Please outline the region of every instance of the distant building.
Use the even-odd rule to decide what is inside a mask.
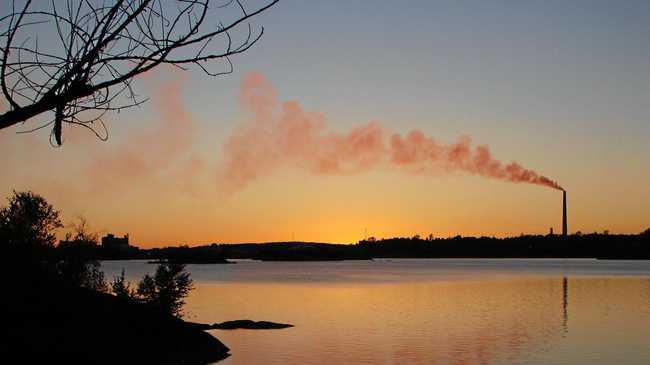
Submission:
[[[125,249],[129,248],[129,235],[127,234],[123,237],[116,237],[112,234],[108,234],[102,238],[102,247],[110,249]]]

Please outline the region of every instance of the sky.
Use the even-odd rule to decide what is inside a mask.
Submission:
[[[133,243],[142,247],[188,244],[283,241],[292,240],[351,243],[367,237],[425,236],[542,234],[561,227],[561,192],[543,185],[508,182],[500,169],[493,173],[472,163],[477,145],[489,146],[492,160],[501,160],[502,167],[513,161],[557,182],[568,191],[569,231],[635,233],[650,227],[650,144],[650,3],[646,1],[406,1],[332,1],[314,2],[284,0],[253,20],[254,28],[265,27],[264,37],[252,49],[234,58],[234,73],[211,79],[197,70],[182,72],[163,67],[136,80],[139,93],[151,97],[143,107],[107,116],[110,139],[103,143],[79,128],[64,129],[64,147],[51,148],[47,131],[16,135],[30,123],[0,131],[0,196],[27,189],[40,193],[61,211],[67,224],[82,214],[101,233],[129,234]],[[440,159],[402,163],[393,140],[398,137],[407,142],[411,131],[422,137],[426,148],[444,151],[443,156],[470,137],[470,160]],[[264,3],[254,0],[245,4],[252,9]]]

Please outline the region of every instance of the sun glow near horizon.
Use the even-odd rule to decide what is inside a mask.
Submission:
[[[217,145],[210,149],[212,156],[199,147],[198,129],[201,124],[185,104],[185,83],[174,78],[157,86],[154,92],[148,126],[140,132],[110,141],[110,145],[88,143],[76,133],[67,136],[72,140],[60,151],[53,151],[45,146],[29,149],[22,143],[37,144],[42,141],[35,135],[10,139],[5,135],[7,155],[24,155],[23,162],[40,166],[38,171],[22,174],[14,168],[14,182],[47,196],[70,219],[79,215],[85,215],[99,232],[130,233],[134,244],[144,247],[184,244],[290,241],[353,243],[370,236],[379,238],[419,236],[509,236],[524,233],[545,234],[551,226],[560,231],[561,195],[556,191],[529,184],[515,184],[473,175],[472,171],[442,166],[425,172],[406,173],[380,165],[355,171],[326,173],[314,173],[301,162],[275,162],[271,170],[266,166],[259,167],[264,175],[234,191],[222,191],[219,173],[223,158]],[[589,207],[598,186],[587,186],[587,190],[569,190],[569,213],[571,230],[624,232],[637,233],[646,225],[641,214],[629,219],[610,219]],[[59,164],[72,176],[77,176],[79,184],[71,187],[57,173]],[[73,163],[80,154],[85,154],[84,164]],[[271,150],[257,152],[275,154],[274,145]]]
[[[647,4],[638,1],[618,8],[584,1],[585,7],[554,4],[465,4],[441,1],[420,3],[418,8],[387,1],[377,6],[377,13],[403,21],[401,29],[386,29],[385,22],[365,17],[364,4],[350,3],[344,12],[335,3],[281,5],[259,19],[268,26],[262,43],[237,59],[235,73],[218,79],[160,69],[136,80],[137,88],[152,99],[138,109],[108,115],[109,141],[102,144],[80,128],[65,128],[63,148],[51,149],[47,131],[15,135],[22,125],[0,133],[1,196],[7,196],[12,189],[39,192],[63,212],[66,223],[83,214],[96,232],[130,233],[133,243],[142,247],[230,242],[306,241],[352,243],[369,236],[508,236],[561,230],[561,193],[541,186],[509,182],[522,180],[544,182],[538,176],[547,176],[568,189],[569,232],[639,233],[650,226],[650,171],[646,167],[650,153],[647,97],[650,78],[647,50]],[[334,30],[324,16],[341,20],[341,27]],[[385,44],[397,44],[399,52],[385,53]],[[311,26],[307,28],[291,20],[298,16]],[[325,48],[311,42],[318,36]],[[258,88],[242,87],[254,80]],[[471,145],[461,136],[472,136]],[[269,121],[263,113],[275,114]]]

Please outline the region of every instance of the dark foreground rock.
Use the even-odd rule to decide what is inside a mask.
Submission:
[[[198,329],[206,330],[217,329],[225,330],[244,329],[258,330],[267,329],[281,329],[293,327],[293,325],[289,324],[277,323],[265,321],[239,320],[235,320],[231,321],[227,321],[213,324],[209,324],[191,323],[191,325]]]
[[[114,364],[207,364],[226,358],[229,350],[224,344],[208,333],[171,315],[155,311],[143,305],[109,295],[82,289],[44,287],[18,289],[4,297],[0,306],[0,319],[2,323],[0,331],[0,362],[14,358],[16,363]]]

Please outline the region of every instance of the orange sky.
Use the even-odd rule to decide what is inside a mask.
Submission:
[[[81,128],[65,128],[63,148],[50,148],[48,129],[21,136],[14,132],[34,128],[43,117],[0,132],[0,196],[8,196],[13,189],[39,192],[63,212],[66,223],[83,214],[96,231],[131,235],[134,244],[147,247],[177,244],[295,240],[355,243],[366,234],[381,237],[421,235],[517,235],[521,233],[545,233],[561,225],[561,193],[548,187],[509,181],[524,180],[552,185],[539,176],[552,178],[568,190],[569,231],[635,233],[650,227],[649,110],[650,91],[649,22],[648,1],[630,0],[622,6],[587,0],[552,2],[421,1],[405,3],[377,0],[370,8],[366,2],[284,1],[252,20],[253,31],[265,27],[264,36],[256,46],[233,58],[234,73],[212,79],[197,69],[179,73],[162,68],[135,80],[136,93],[151,100],[140,107],[106,116],[110,139],[103,143]],[[46,23],[26,28],[24,35],[50,46],[59,41]],[[232,32],[235,39],[245,38],[248,30],[244,23],[241,32]]]
[[[5,158],[0,164],[3,174],[0,180],[6,191],[31,189],[43,195],[63,212],[67,223],[79,215],[86,216],[94,230],[119,234],[130,233],[134,244],[144,247],[178,244],[202,244],[214,242],[255,242],[293,240],[350,243],[363,238],[366,231],[369,236],[384,237],[434,234],[443,237],[455,235],[517,235],[521,233],[546,233],[551,226],[559,230],[561,219],[561,192],[543,186],[503,181],[435,162],[425,166],[425,171],[406,171],[386,163],[366,163],[343,154],[340,160],[345,171],[323,171],[313,168],[303,145],[295,152],[276,149],[274,145],[251,147],[258,155],[247,163],[255,175],[233,186],[223,172],[228,170],[228,138],[242,133],[250,122],[250,112],[243,110],[236,115],[231,133],[213,136],[200,129],[202,121],[186,105],[188,81],[173,73],[149,78],[142,85],[152,93],[152,100],[142,111],[111,116],[111,139],[104,144],[79,129],[66,129],[64,147],[57,149],[50,147],[45,134],[14,135],[14,130],[0,132],[0,151]],[[604,172],[600,159],[585,160],[581,165],[570,165],[553,157],[546,160],[546,152],[515,144],[502,147],[493,145],[493,155],[509,162],[514,158],[526,166],[533,166],[559,180],[568,190],[570,231],[639,232],[648,227],[650,193],[645,182],[650,181],[650,173],[619,166],[620,171]],[[330,141],[333,132],[347,134],[326,125],[335,114],[306,112],[298,121],[308,123],[312,115],[322,124],[314,133]],[[277,93],[269,83],[267,93],[257,97],[264,98]]]

